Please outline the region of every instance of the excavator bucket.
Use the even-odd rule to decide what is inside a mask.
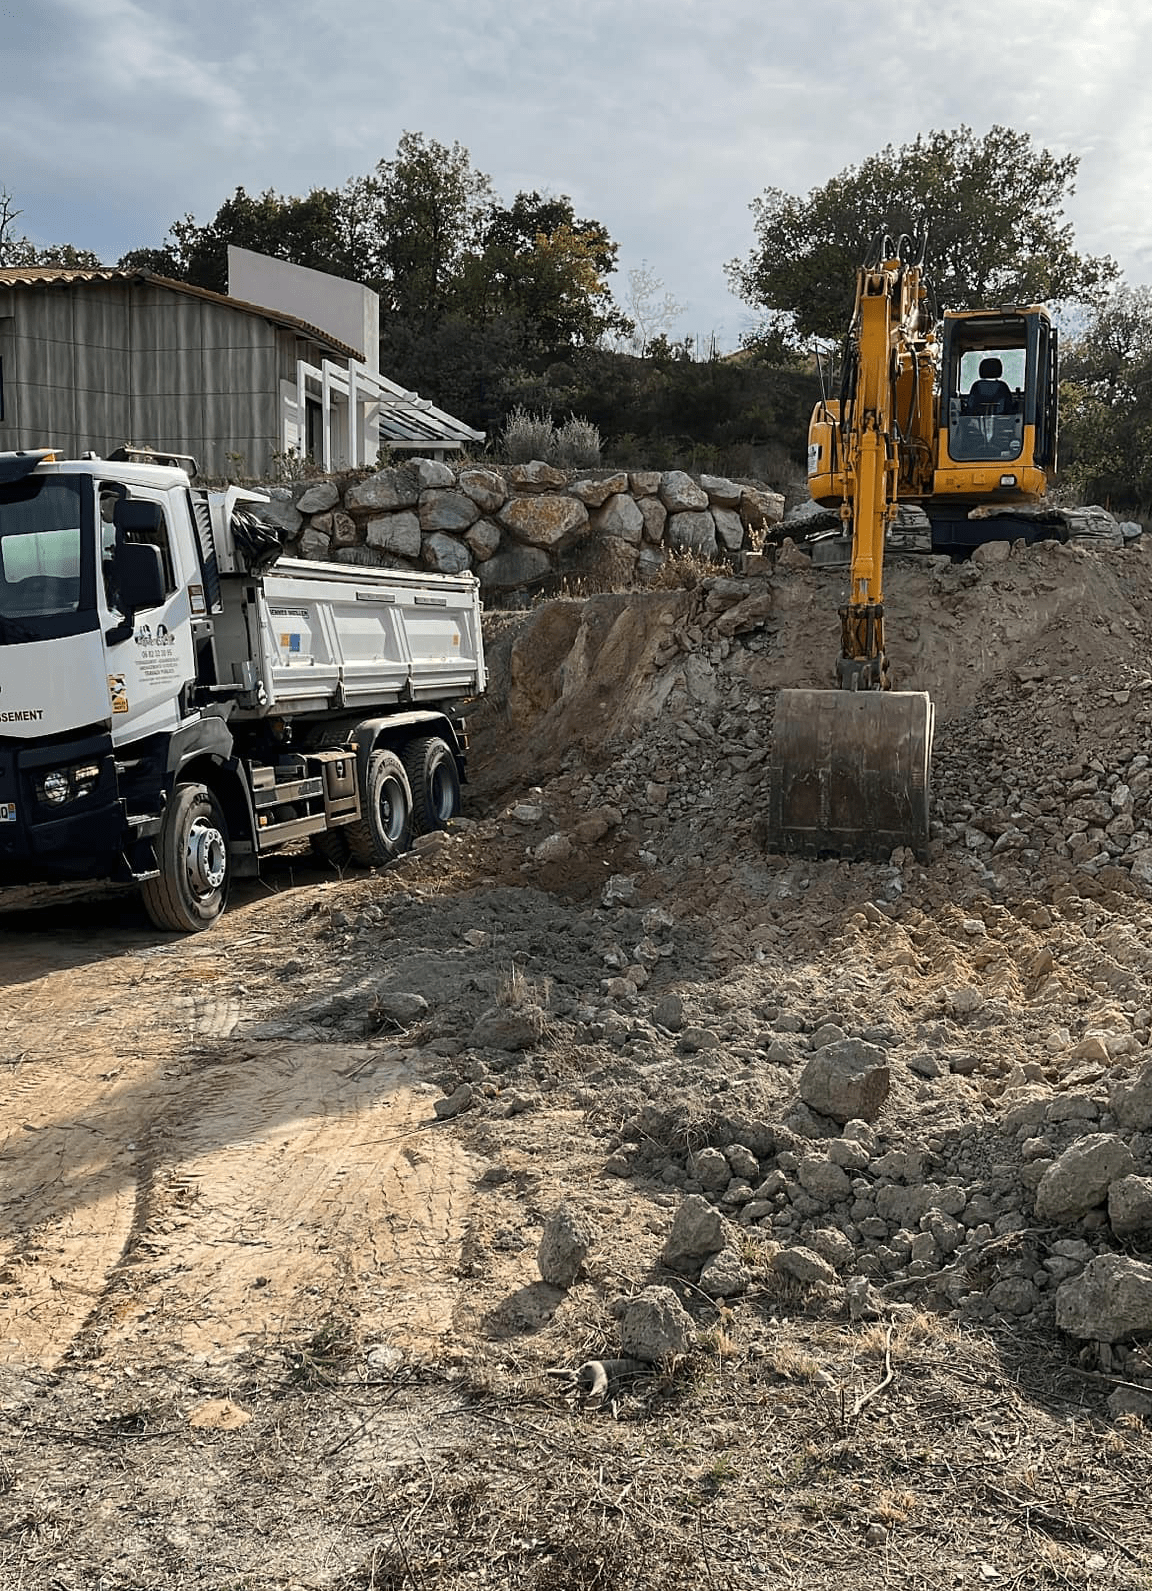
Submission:
[[[768,845],[770,849],[861,858],[884,856],[902,845],[923,853],[929,837],[929,777],[935,710],[927,692],[902,692],[784,689],[777,696],[769,777]]]

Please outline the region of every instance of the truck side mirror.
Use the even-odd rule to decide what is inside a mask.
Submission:
[[[148,544],[122,542],[116,548],[112,563],[112,577],[117,596],[117,603],[123,615],[122,622],[106,632],[105,639],[112,644],[129,638],[133,632],[136,613],[161,605],[166,594],[162,554],[158,548]]]
[[[162,554],[159,548],[145,543],[123,543],[116,550],[113,563],[114,577],[123,607],[133,613],[157,606],[163,602],[165,595],[165,583]]]

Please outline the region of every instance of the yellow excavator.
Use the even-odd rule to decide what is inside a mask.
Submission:
[[[1035,535],[1036,520],[1013,515],[1012,505],[1039,503],[1056,462],[1057,333],[1042,305],[948,313],[938,320],[923,275],[924,241],[880,234],[857,275],[855,307],[842,361],[840,396],[817,404],[809,430],[808,472],[811,497],[822,506],[838,510],[851,550],[850,597],[840,612],[841,646],[834,690],[785,689],[777,697],[769,773],[768,841],[770,849],[845,856],[882,856],[903,845],[922,853],[929,839],[929,785],[935,709],[927,692],[892,691],[884,638],[883,573],[885,542],[901,501],[921,505],[931,526],[933,550],[962,555],[985,540]],[[996,515],[972,518],[973,508],[991,504]]]

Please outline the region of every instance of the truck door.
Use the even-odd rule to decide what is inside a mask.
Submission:
[[[188,550],[173,533],[166,495],[137,487],[130,498],[123,495],[123,488],[100,488],[104,600],[108,613],[106,654],[114,742],[120,743],[179,726],[181,688],[194,678],[195,670],[188,584],[198,577]],[[124,627],[115,580],[113,555],[117,543],[146,543],[159,549],[164,571],[164,598],[158,606],[134,614],[130,633],[116,636]]]

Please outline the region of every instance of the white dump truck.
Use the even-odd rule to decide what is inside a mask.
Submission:
[[[467,746],[459,707],[485,685],[478,585],[473,575],[445,576],[281,559],[279,537],[259,516],[259,493],[202,490],[178,464],[91,457],[70,461],[42,452],[0,453],[0,884],[89,879],[136,881],[152,921],[160,928],[186,932],[208,928],[224,908],[231,876],[257,874],[260,855],[304,838],[331,861],[376,865],[407,849],[413,834],[443,826],[458,812]]]

